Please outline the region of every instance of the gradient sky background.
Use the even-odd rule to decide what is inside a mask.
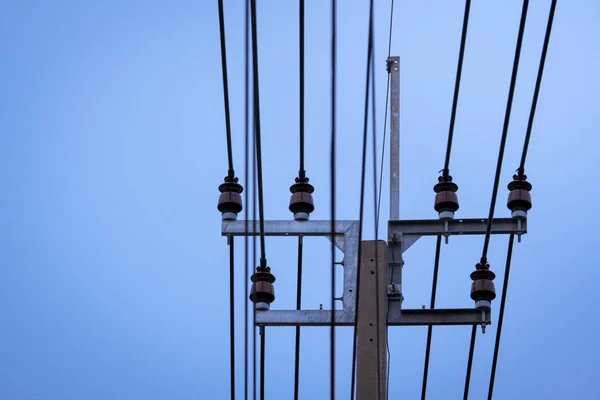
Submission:
[[[217,1],[4,1],[0,15],[0,88],[0,176],[3,192],[0,214],[0,310],[0,399],[225,399],[229,397],[228,314],[228,249],[220,231],[217,187],[227,172],[217,7]],[[600,122],[597,95],[600,90],[600,5],[597,1],[563,0],[558,4],[526,170],[534,187],[528,234],[515,249],[495,388],[496,399],[600,399],[597,328],[598,312],[597,189]],[[465,1],[397,1],[395,9],[392,54],[401,56],[401,218],[435,218],[432,188],[443,162]],[[451,164],[461,204],[457,217],[486,217],[489,205],[522,1],[475,1],[472,6]],[[260,0],[258,11],[266,218],[290,220],[288,189],[297,173],[298,96],[297,1]],[[338,218],[358,219],[368,1],[339,1],[338,126]],[[314,219],[329,219],[329,162],[330,2],[308,0],[306,12],[306,167],[316,191]],[[506,186],[518,165],[550,2],[546,0],[530,4],[496,215],[508,217]],[[470,327],[434,328],[428,392],[430,399],[461,399],[470,337]],[[235,165],[238,176],[243,177],[244,109],[244,1],[225,1]],[[437,307],[471,307],[469,274],[480,256],[483,237],[453,238],[442,248]],[[427,328],[390,328],[391,371],[390,398],[417,399],[420,392]],[[329,389],[328,328],[303,329],[301,357],[301,399],[327,399]],[[266,390],[268,399],[292,399],[294,328],[268,329]],[[405,308],[429,304],[435,239],[422,240],[407,252],[404,272]],[[312,309],[329,302],[329,244],[324,238],[306,238],[303,306]],[[276,278],[277,310],[295,307],[296,240],[279,238],[267,240],[267,256]],[[389,1],[376,1],[376,70],[379,144],[384,112]],[[485,336],[478,333],[470,397],[481,400],[486,395],[496,326],[491,326]],[[338,328],[337,389],[339,399],[350,397],[351,328]],[[243,389],[243,283],[243,262],[237,263],[237,394]],[[508,238],[494,236],[489,257],[500,293]],[[373,239],[372,182],[368,180],[365,239]],[[383,219],[387,219],[387,190],[384,186]],[[243,260],[243,246],[237,245],[237,258]]]

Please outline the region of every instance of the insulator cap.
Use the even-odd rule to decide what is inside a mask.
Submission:
[[[493,282],[495,278],[495,273],[489,270],[489,265],[486,263],[485,265],[477,264],[476,269],[470,276],[473,281],[470,296],[476,302],[486,301],[488,302],[496,298],[495,286]]]
[[[440,217],[453,218],[454,212],[456,212],[459,208],[458,198],[456,193],[459,187],[452,181],[452,177],[448,175],[449,176],[441,176],[438,178],[439,182],[432,189],[437,193],[435,198],[434,209],[439,213]]]
[[[513,217],[525,218],[528,210],[532,208],[531,196],[530,192],[532,188],[532,184],[526,181],[527,177],[526,175],[513,175],[514,180],[508,184],[508,189],[510,190],[508,198],[507,206],[512,212]]]
[[[309,179],[307,178],[301,179],[296,177],[296,183],[290,187],[290,191],[292,194],[289,205],[289,209],[294,215],[294,219],[301,221],[309,219],[309,214],[314,211],[314,203],[312,194],[314,191],[314,187],[308,183]]]
[[[238,182],[238,178],[231,179],[226,176],[225,182],[219,186],[220,195],[217,208],[223,214],[223,220],[237,220],[237,214],[243,210],[242,202],[242,198],[240,194],[243,192],[243,187]]]
[[[270,303],[274,302],[275,296],[273,284],[275,280],[275,276],[270,273],[270,267],[265,268],[257,267],[256,272],[250,277],[253,283],[251,289],[249,297],[250,300],[255,303],[257,310],[268,310]]]

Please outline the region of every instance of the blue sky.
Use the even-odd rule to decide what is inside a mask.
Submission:
[[[2,329],[0,333],[0,399],[228,399],[228,248],[220,233],[217,187],[227,172],[217,9],[217,1],[135,2],[4,1],[0,18],[0,50],[4,56],[0,69],[0,177],[3,187],[0,227]],[[594,237],[599,218],[596,210],[600,121],[596,95],[600,89],[599,4],[589,0],[562,1],[557,9],[526,170],[534,187],[528,234],[515,249],[495,389],[496,398],[564,399],[600,397],[596,344],[598,257]],[[464,1],[396,1],[392,54],[401,56],[401,219],[435,218],[432,187],[443,164],[464,5]],[[485,217],[489,204],[522,2],[473,1],[450,170],[459,187],[460,217]],[[297,3],[261,0],[258,11],[266,218],[289,219],[289,187],[297,173],[298,98]],[[339,1],[338,124],[338,218],[358,219],[368,1]],[[329,218],[329,2],[306,1],[306,169],[316,189],[314,219]],[[550,0],[530,4],[496,215],[507,216],[505,186],[518,166]],[[471,329],[466,326],[434,329],[428,391],[430,399],[461,398]],[[225,1],[235,170],[243,178],[244,66],[243,1]],[[442,248],[437,307],[471,307],[469,274],[480,256],[483,237],[455,238]],[[390,328],[391,396],[411,399],[419,397],[427,328]],[[301,398],[326,398],[328,391],[328,329],[303,329],[301,368]],[[267,398],[291,398],[293,389],[293,328],[272,328],[267,332]],[[405,306],[418,308],[429,301],[435,241],[422,240],[407,252],[404,273]],[[305,241],[304,301],[306,309],[329,303],[328,242],[315,238]],[[296,241],[275,237],[267,241],[267,257],[277,279],[275,309],[294,308]],[[376,1],[376,66],[378,133],[380,142],[384,111],[389,1]],[[485,398],[496,326],[491,326],[485,336],[478,334],[470,398]],[[349,397],[352,329],[338,329],[337,376],[339,398]],[[238,264],[236,309],[238,313],[237,357],[238,391],[242,392],[243,355],[243,263]],[[500,292],[508,237],[492,237],[489,259]],[[372,182],[368,181],[365,239],[372,239]],[[388,210],[386,186],[382,210]]]

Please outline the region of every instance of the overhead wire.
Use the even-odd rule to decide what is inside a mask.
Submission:
[[[468,28],[468,24],[470,12],[471,0],[466,0],[464,12],[460,46],[457,67],[454,90],[451,113],[444,166],[443,173],[443,178],[449,178],[449,166],[456,115],[462,72]],[[433,325],[428,325],[423,377],[422,384],[421,399],[425,400],[428,380],[428,372],[431,349],[431,343],[433,331]],[[441,235],[437,235],[431,297],[430,309],[434,309],[435,305],[438,272],[439,268],[441,244]]]
[[[331,238],[335,238],[336,212],[336,198],[335,194],[336,182],[336,147],[336,74],[337,52],[337,0],[332,0],[331,5],[331,147],[330,152],[331,210],[331,223],[330,228],[331,234]],[[335,278],[336,274],[335,253],[335,247],[334,240],[331,240],[331,314],[330,337],[330,396],[331,400],[335,400]]]
[[[248,63],[249,53],[249,39],[248,35],[249,21],[249,5],[247,0],[245,2],[245,33],[244,37],[245,55],[245,76],[244,81],[245,89],[245,112],[244,116],[245,138],[245,161],[244,176],[245,182],[249,182],[249,146],[250,142],[249,127],[249,67]],[[248,303],[244,308],[244,373],[244,399],[248,400],[249,380],[249,320]],[[250,278],[249,269],[249,213],[249,208],[246,208],[246,217],[244,223],[244,253],[245,257],[244,278],[244,299],[249,299],[248,282]],[[245,191],[244,200],[246,207],[249,207],[249,189]]]
[[[501,335],[503,324],[506,296],[508,286],[511,263],[514,240],[514,234],[510,234],[507,255],[503,286],[501,298],[498,322],[495,341],[493,358],[492,363],[489,387],[488,390],[488,400],[492,400],[494,386],[496,369],[499,349]]]
[[[365,191],[366,165],[367,150],[369,98],[372,62],[373,40],[373,0],[370,0],[369,33],[367,55],[367,63],[366,78],[365,93],[364,116],[361,171],[361,180],[360,195],[359,216],[358,239],[359,246],[358,253],[358,260],[360,263],[362,251],[361,245],[363,234],[364,195]],[[351,395],[350,399],[354,400],[355,392],[356,359],[357,343],[357,331],[359,316],[359,311],[360,289],[356,291],[355,304],[355,314],[353,340],[352,365],[351,376]],[[356,287],[360,288],[361,273],[360,268],[357,277]]]
[[[544,68],[550,38],[557,0],[553,0],[550,7],[546,29],[538,71],[528,122],[520,164],[517,173],[522,176],[524,175],[525,163],[537,104]],[[488,392],[488,400],[492,400],[494,387],[496,370],[500,344],[504,316],[512,256],[514,240],[514,234],[511,234],[509,240],[503,286],[501,297],[499,314],[494,349]]]
[[[371,54],[371,84],[372,92],[371,96],[372,126],[372,155],[373,177],[373,200],[374,222],[375,254],[375,292],[376,320],[379,325],[380,322],[380,290],[379,271],[378,236],[377,205],[377,139],[376,128],[377,124],[376,117],[376,93],[374,59],[374,51]],[[377,387],[378,399],[383,400],[381,394],[381,368],[377,367]],[[381,354],[379,350],[380,344],[380,334],[378,330],[376,335],[377,359],[377,365],[381,366]],[[374,32],[374,24],[372,20],[370,24],[372,47],[375,47]],[[373,9],[371,8],[370,16],[373,21]],[[372,8],[374,3],[371,1]],[[387,327],[387,318],[386,325]]]
[[[537,104],[546,58],[550,38],[557,0],[552,0],[549,13],[546,31],[538,70],[532,103],[529,116],[527,128],[523,150],[519,167],[519,173],[524,175],[524,169],[533,123],[535,115]]]
[[[233,180],[235,176],[233,164],[232,145],[231,135],[230,112],[228,89],[228,81],[227,64],[226,51],[225,32],[224,21],[223,0],[218,1],[219,18],[220,38],[222,69],[222,73],[224,97],[225,116],[226,128],[227,149],[228,161],[228,179]]]
[[[503,127],[494,182],[492,194],[492,198],[490,204],[489,215],[487,223],[483,249],[481,259],[481,265],[487,264],[487,253],[491,235],[491,231],[499,183],[505,147],[511,113],[512,105],[517,77],[521,50],[527,15],[529,0],[524,0],[523,5],[515,54],[511,79]]]
[[[219,24],[222,74],[226,130],[227,153],[228,159],[228,174],[226,178],[226,182],[237,182],[235,175],[233,163],[229,100],[226,49],[226,44],[224,20],[224,13],[223,0],[218,1]],[[230,395],[232,400],[235,400],[235,310],[234,295],[235,291],[234,244],[234,236],[228,236],[230,264],[229,269],[229,324],[230,330],[229,334],[230,338]]]
[[[299,0],[299,171],[298,176],[299,180],[305,180],[304,153],[304,31],[305,9],[305,4],[304,0]],[[294,392],[294,400],[298,400],[299,392],[299,371],[300,349],[300,326],[296,326],[295,345]],[[298,242],[298,267],[297,290],[297,296],[296,309],[301,310],[301,294],[303,238],[299,235]]]
[[[258,203],[260,242],[260,264],[256,271],[268,271],[265,244],[264,211],[263,185],[262,166],[261,135],[260,112],[258,57],[256,5],[256,0],[251,0],[250,6],[252,39],[252,61],[253,83],[253,108],[255,145],[256,163],[255,162],[257,181]],[[264,400],[265,370],[265,327],[261,325],[260,330],[260,399]]]
[[[503,159],[510,118],[515,87],[518,74],[519,61],[527,15],[529,0],[524,0],[522,10],[518,35],[508,96],[507,103],[497,164],[488,219],[487,223],[483,249],[480,264],[483,267],[487,265],[487,253],[489,246],[492,225]],[[464,398],[467,399],[468,395],[470,380],[470,374],[472,365],[476,332],[476,325],[474,325],[471,336],[471,344],[469,352],[465,382]]]
[[[295,327],[296,331],[295,344],[295,362],[294,385],[294,400],[298,400],[299,392],[299,371],[300,349],[300,327],[299,325]],[[302,271],[303,241],[303,237],[301,234],[298,238],[298,263],[297,286],[297,291],[296,310],[301,310],[301,295],[302,275]]]

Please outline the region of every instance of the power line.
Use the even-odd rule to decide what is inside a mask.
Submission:
[[[542,79],[545,61],[547,53],[555,11],[557,1],[553,0],[549,12],[546,30],[535,87],[527,128],[520,165],[517,172],[518,176],[524,179],[524,171],[527,152],[533,124],[534,117]],[[514,234],[511,234],[509,239],[504,280],[499,313],[498,326],[496,333],[494,352],[488,392],[488,400],[493,399],[493,394],[498,356],[506,301],[514,239]]]
[[[553,0],[550,8],[547,25],[543,46],[534,92],[534,94],[530,111],[525,139],[520,165],[518,171],[519,175],[523,175],[524,173],[525,162],[527,154],[535,113],[545,64],[545,61],[549,44],[557,0]]]
[[[505,115],[501,140],[499,151],[494,183],[490,205],[489,215],[487,223],[485,239],[480,263],[483,268],[487,263],[487,254],[491,233],[492,222],[494,214],[497,195],[506,141],[510,119],[511,111],[518,71],[520,55],[527,15],[528,4],[529,0],[524,0],[523,5],[515,53],[511,79]]]
[[[432,291],[430,305],[430,309],[434,309],[435,307],[437,284],[440,256],[441,244],[441,235],[437,235],[434,266],[432,286]],[[428,376],[428,372],[430,353],[433,326],[429,324],[428,329],[426,348],[423,377],[422,386],[422,392],[421,396],[422,400],[426,399],[426,393]]]
[[[225,113],[226,131],[227,143],[228,163],[228,181],[234,179],[235,174],[233,166],[232,146],[230,120],[230,111],[228,91],[228,81],[227,66],[226,53],[225,32],[224,23],[223,0],[218,0],[219,18],[220,37],[222,70],[223,81],[224,101]]]
[[[299,370],[300,348],[300,326],[296,326],[295,349],[295,363],[294,386],[294,400],[298,400],[299,392]],[[301,310],[301,296],[302,274],[302,266],[303,244],[303,237],[301,234],[298,238],[298,266],[297,287],[297,291],[296,310]]]
[[[488,400],[492,400],[495,378],[496,368],[500,343],[501,334],[502,330],[505,306],[506,297],[509,279],[514,240],[514,234],[511,234],[509,238],[505,272],[499,312],[498,324],[496,334],[494,350],[490,379],[488,395]]]
[[[366,84],[365,91],[364,117],[363,134],[363,143],[362,158],[360,200],[358,239],[359,247],[357,260],[361,261],[361,246],[363,230],[364,198],[366,171],[366,165],[368,126],[368,112],[371,71],[373,39],[372,38],[373,30],[372,26],[373,20],[373,2],[371,0],[370,5],[369,28],[369,33],[367,57]],[[360,290],[357,290],[355,301],[355,313],[352,360],[351,385],[351,400],[355,399],[354,398],[356,367],[357,336],[357,332],[359,313],[359,306]],[[361,273],[359,268],[357,278],[356,287],[360,288]]]
[[[477,325],[473,325],[472,328],[470,343],[469,353],[468,357],[466,377],[464,391],[464,400],[468,399],[469,388],[471,372],[475,343],[477,329]]]
[[[254,129],[256,133],[255,137],[257,164],[256,162],[258,185],[258,209],[259,213],[260,245],[261,256],[260,265],[261,269],[266,269],[267,265],[265,244],[264,223],[263,181],[262,176],[262,163],[261,140],[260,108],[259,89],[258,61],[256,15],[256,0],[251,0],[251,16],[253,68],[253,94],[254,102],[253,106],[254,114]]]
[[[234,236],[229,236],[228,238],[230,250],[229,254],[230,258],[229,274],[230,280],[230,299],[229,297],[230,319],[229,323],[230,325],[230,391],[231,399],[235,400],[235,316],[234,312],[235,306],[234,300],[235,300],[234,294],[235,290],[234,279]]]
[[[335,194],[336,180],[335,172],[336,154],[335,150],[336,142],[336,74],[337,48],[336,49],[337,40],[336,34],[337,28],[337,0],[332,0],[331,17],[331,25],[332,29],[331,42],[331,151],[330,162],[331,196],[331,237],[335,238],[335,225],[336,213],[335,202],[336,198]],[[334,240],[331,240],[331,316],[330,339],[330,394],[331,400],[335,400],[335,300],[335,267],[335,247]]]
[[[454,92],[449,129],[446,154],[443,175],[446,179],[449,174],[449,166],[451,151],[455,122],[456,113],[461,80],[462,69],[464,57],[464,53],[467,35],[469,15],[470,11],[471,0],[466,0],[463,21],[458,63],[457,67]]]
[[[304,51],[305,53],[304,44],[304,15],[305,9],[304,0],[300,0],[299,3],[299,119],[300,123],[299,130],[299,179],[303,181],[305,177],[304,156]]]
[[[245,55],[245,78],[244,82],[245,88],[245,112],[244,116],[245,136],[245,162],[244,179],[247,184],[249,181],[249,97],[249,67],[248,63],[249,53],[249,39],[248,35],[249,23],[249,5],[247,0],[245,2]],[[249,374],[249,319],[248,304],[244,308],[244,344],[245,348],[244,369],[244,399],[248,400]],[[248,235],[249,229],[249,214],[247,210],[244,224],[245,236],[244,234],[245,253],[244,294],[244,299],[249,299],[248,287],[247,283],[249,278],[249,239]],[[249,206],[249,189],[245,194],[245,204]]]
[[[507,136],[514,93],[518,71],[519,62],[522,43],[527,16],[528,0],[524,0],[523,4],[517,41],[512,72],[503,128],[495,176],[489,215],[487,223],[486,232],[482,254],[480,262],[476,267],[476,271],[470,275],[475,280],[474,274],[487,274],[483,278],[491,281],[495,276],[494,272],[489,271],[489,265],[487,262],[487,253],[489,244],[497,194],[504,153],[505,145]],[[476,326],[474,325],[472,330],[471,347],[469,355],[465,385],[465,399],[467,398],[470,381],[470,374],[472,365],[473,349],[476,333]]]
[[[377,157],[376,112],[376,93],[374,59],[374,51],[371,54],[371,81],[372,93],[371,97],[372,117],[372,134],[373,190],[374,231],[375,242],[378,240],[377,201]],[[379,276],[379,262],[378,247],[376,244],[375,249],[375,286],[376,294],[375,298],[376,308],[376,319],[379,324],[380,321],[380,302],[379,295],[380,291]],[[380,335],[378,331],[376,337],[377,357],[377,389],[378,399],[382,400],[381,391],[381,367],[381,354],[379,350],[380,344]],[[374,28],[373,17],[373,1],[371,1],[370,24],[370,33],[372,44],[374,48],[374,37],[373,32]]]
[[[449,173],[449,166],[452,144],[458,100],[459,95],[465,46],[467,37],[469,16],[470,12],[471,0],[466,0],[463,21],[460,46],[452,105],[444,167],[442,177],[445,180],[451,180]],[[433,326],[429,324],[427,334],[426,349],[425,356],[421,398],[424,400],[426,396],[428,373],[431,345],[433,330]],[[441,240],[441,236],[438,234],[436,244],[435,257],[430,308],[433,309],[435,305],[438,272],[439,268]]]

